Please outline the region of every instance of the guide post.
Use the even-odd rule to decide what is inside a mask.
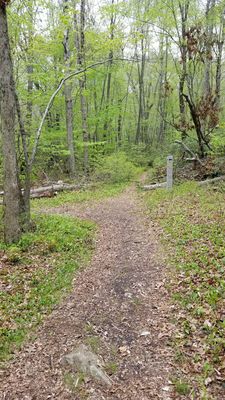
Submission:
[[[167,158],[167,186],[166,186],[168,190],[172,189],[173,185],[173,156],[171,155],[170,154]]]

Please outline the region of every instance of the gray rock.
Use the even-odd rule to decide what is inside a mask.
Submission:
[[[97,356],[92,352],[82,343],[77,349],[65,356],[62,361],[65,365],[68,364],[74,369],[87,375],[92,377],[97,380],[106,385],[111,386],[113,382],[107,374],[103,370],[102,364]]]

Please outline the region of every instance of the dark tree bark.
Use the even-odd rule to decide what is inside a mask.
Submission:
[[[166,92],[167,78],[167,74],[168,52],[168,36],[166,37],[165,50],[164,47],[164,39],[165,38],[161,37],[160,52],[160,69],[159,90],[159,99],[158,103],[159,121],[157,136],[157,139],[160,143],[164,138],[165,134],[166,122],[166,99],[167,94]]]
[[[204,145],[205,145],[211,150],[210,146],[208,142],[205,137],[204,132],[203,133],[201,122],[195,105],[192,101],[187,95],[183,94],[184,97],[188,105],[190,112],[195,128],[197,136],[199,148],[199,154],[200,158],[204,158],[205,156],[205,152]]]
[[[32,1],[28,5],[29,20],[29,24],[27,36],[27,43],[26,56],[27,68],[26,66],[27,72],[27,92],[28,96],[27,105],[26,126],[27,132],[32,133],[28,131],[30,131],[32,126],[33,103],[32,99],[33,89],[34,88],[33,75],[34,70],[33,65],[33,57],[31,52],[30,51],[30,47],[32,46],[32,42],[34,34],[34,6]]]
[[[22,227],[23,231],[27,231],[30,229],[31,225],[30,202],[31,178],[31,167],[29,163],[29,157],[27,145],[27,132],[26,132],[22,116],[21,111],[19,100],[17,94],[15,96],[17,115],[22,143],[24,159],[24,173],[25,177],[24,184],[24,189],[22,194],[21,211],[21,219]]]
[[[112,49],[111,47],[109,54],[108,72],[107,76],[107,80],[106,99],[106,114],[104,126],[103,130],[104,134],[103,135],[104,139],[107,139],[108,134],[109,122],[109,109],[110,99],[111,89],[112,71],[111,71],[113,64],[113,60],[114,54]],[[115,17],[114,12],[112,11],[110,23],[110,40],[113,41],[114,37]],[[114,0],[111,0],[111,5],[113,6],[115,2]]]
[[[19,179],[17,155],[16,154],[15,128],[16,118],[16,107],[15,86],[13,74],[13,68],[10,51],[8,29],[6,7],[4,1],[0,1],[0,86],[0,111],[2,126],[2,140],[3,154],[4,176],[4,237],[6,242],[10,243],[18,241],[21,235],[21,193]]]
[[[145,108],[144,105],[144,83],[145,63],[146,58],[145,54],[144,41],[144,37],[141,40],[141,61],[140,66],[138,63],[138,73],[139,93],[138,116],[138,120],[136,132],[136,138],[135,140],[136,144],[143,142],[143,128],[144,112]],[[142,29],[142,34],[144,35],[144,33]]]
[[[216,97],[216,105],[219,112],[220,106],[221,84],[222,72],[222,59],[224,43],[225,35],[225,10],[224,8],[221,14],[220,29],[217,42],[217,49],[216,68],[216,87],[215,91]]]
[[[181,57],[182,69],[180,77],[179,88],[179,101],[181,121],[182,141],[187,136],[186,127],[186,114],[184,96],[183,97],[184,92],[185,82],[187,78],[187,50],[186,37],[187,21],[189,9],[189,0],[187,0],[183,3],[179,2],[179,6],[181,18],[181,34],[180,38],[179,36]]]
[[[76,10],[75,9],[74,21],[76,36],[75,34],[76,39],[75,42],[77,53],[77,62],[78,68],[82,69],[85,64],[85,12],[86,0],[81,0],[80,5],[80,22],[79,27],[77,21]],[[84,92],[86,88],[86,77],[85,72],[80,78],[79,76],[80,96],[81,113],[82,121],[83,140],[84,146],[84,170],[85,174],[88,174],[89,164],[88,144],[89,138],[87,118],[87,100]]]
[[[205,44],[206,49],[205,66],[203,94],[203,97],[207,99],[211,94],[212,90],[211,85],[211,78],[212,56],[212,42],[213,28],[213,24],[211,18],[211,13],[213,9],[215,6],[215,0],[207,0],[206,9],[206,46]]]
[[[117,140],[118,146],[121,146],[122,136],[122,99],[119,99],[118,102],[118,110],[119,108],[118,121],[117,136]]]
[[[66,81],[64,87],[65,104],[66,112],[66,119],[67,139],[67,143],[69,154],[69,173],[71,178],[74,178],[75,174],[75,154],[74,147],[73,124],[73,111],[72,88],[72,84],[70,81]],[[64,35],[63,45],[64,49],[64,57],[65,67],[68,74],[70,73],[71,55],[69,44],[70,30],[68,26],[65,30]],[[68,0],[64,0],[64,4],[63,11],[66,16],[68,9]]]

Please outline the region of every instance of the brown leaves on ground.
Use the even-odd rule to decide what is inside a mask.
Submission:
[[[149,222],[143,212],[142,206],[138,203],[133,188],[121,195],[86,208],[67,206],[53,211],[96,221],[99,226],[99,232],[96,242],[96,250],[90,266],[85,270],[80,271],[75,279],[73,292],[47,319],[37,332],[37,339],[32,343],[26,345],[3,373],[3,383],[1,387],[4,400],[26,399],[39,400],[53,399],[72,400],[92,399],[119,400],[169,400],[174,398],[170,377],[172,373],[170,339],[172,327],[169,323],[171,313],[168,294],[163,284],[166,277],[165,265],[156,256],[158,249],[155,236]],[[114,382],[113,387],[106,389],[84,376],[73,376],[74,372],[62,367],[61,360],[64,355],[72,351],[79,343],[84,343],[103,359],[106,370]]]

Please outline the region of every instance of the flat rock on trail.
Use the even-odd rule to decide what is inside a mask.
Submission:
[[[156,237],[142,205],[138,199],[134,188],[129,188],[123,194],[91,205],[73,206],[65,206],[49,211],[89,219],[97,222],[99,229],[96,240],[96,248],[90,265],[85,269],[81,269],[76,275],[72,292],[52,313],[39,328],[34,342],[26,344],[3,372],[1,386],[2,400],[45,400],[49,399],[74,400],[99,400],[103,399],[144,400],[158,399],[167,400],[174,399],[169,381],[172,372],[170,348],[168,344],[170,327],[169,320],[169,297],[164,287],[165,275],[165,267],[158,257],[159,250]],[[106,371],[114,382],[110,388],[94,382],[91,378],[76,376],[62,362],[63,357],[82,343],[90,347],[104,362]]]

